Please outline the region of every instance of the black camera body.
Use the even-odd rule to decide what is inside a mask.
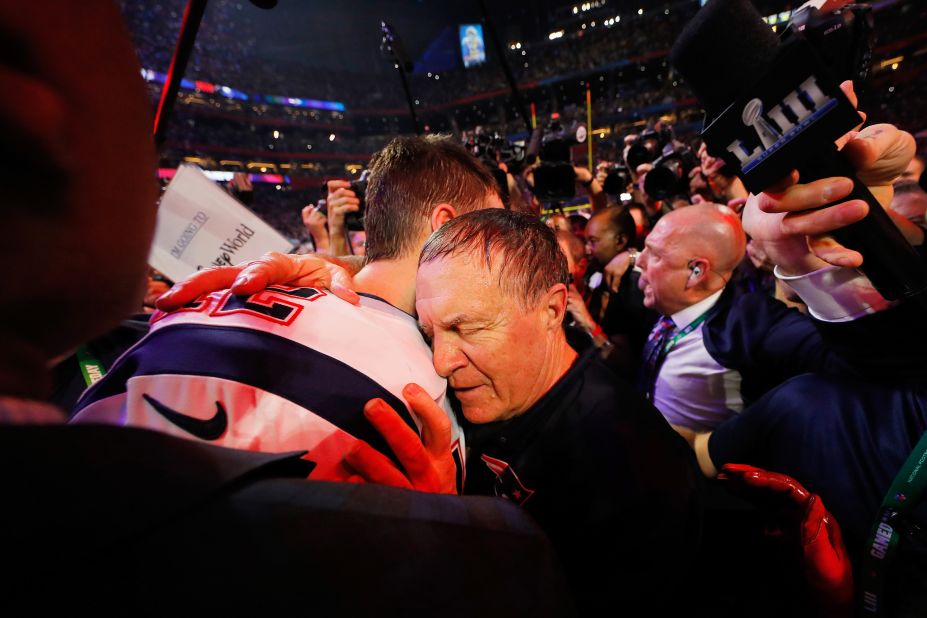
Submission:
[[[634,174],[640,165],[652,163],[660,157],[667,145],[671,144],[674,139],[672,128],[667,125],[659,124],[658,126],[645,129],[634,143],[630,145],[625,156],[625,161],[629,170]]]
[[[573,146],[584,143],[587,138],[586,126],[575,121],[565,127],[557,118],[550,122],[541,139],[539,154],[540,163],[534,171],[534,192],[539,201],[548,202],[568,200],[575,197],[575,171],[573,166],[571,150]]]
[[[478,159],[490,166],[498,167],[500,163],[505,165],[510,173],[518,175],[523,171],[526,161],[526,150],[524,146],[513,143],[497,133],[489,134],[480,133],[473,136],[463,143],[466,149]]]
[[[815,7],[805,7],[795,11],[789,20],[788,28],[801,33],[813,47],[816,53],[838,81],[850,80],[858,84],[864,83],[869,74],[872,61],[872,54],[875,42],[875,31],[872,7],[866,4],[849,4],[823,14]]]
[[[350,182],[350,188],[355,194],[359,200],[359,209],[355,212],[347,212],[345,218],[345,226],[348,231],[360,231],[364,230],[364,220],[366,205],[367,175],[369,171],[365,170],[361,174],[360,179]]]
[[[499,165],[504,164],[509,173],[517,175],[523,171],[526,161],[526,150],[523,146],[509,142],[506,138],[496,133],[490,134],[476,134],[464,143],[465,148],[479,160],[490,172],[496,181],[502,201],[508,208],[509,204],[509,194],[507,174]]]
[[[663,200],[669,199],[676,195],[688,194],[689,188],[689,172],[700,164],[698,158],[689,147],[675,143],[670,143],[665,147],[662,155],[653,162],[653,168],[646,175],[644,181],[644,192],[654,199]]]
[[[603,183],[603,189],[605,193],[617,200],[623,194],[627,192],[632,180],[631,174],[625,165],[613,164],[608,167],[607,175]]]

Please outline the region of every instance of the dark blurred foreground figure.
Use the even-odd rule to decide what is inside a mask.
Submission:
[[[268,455],[213,447],[143,430],[96,426],[63,426],[61,412],[39,401],[46,393],[52,361],[109,328],[139,305],[155,213],[155,167],[146,98],[133,52],[113,3],[41,2],[22,8],[1,4],[0,119],[6,181],[4,262],[29,265],[8,271],[0,305],[4,358],[0,377],[0,481],[4,487],[0,539],[6,566],[0,611],[6,615],[84,609],[96,615],[173,615],[186,612],[280,614],[308,609],[352,615],[404,611],[453,615],[569,615],[561,574],[545,539],[519,509],[500,501],[431,495],[367,485],[311,483],[301,453]],[[59,277],[62,263],[76,276]]]

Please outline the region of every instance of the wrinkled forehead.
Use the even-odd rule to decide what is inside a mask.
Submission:
[[[502,261],[498,255],[494,256],[488,265],[482,250],[473,252],[460,252],[440,257],[420,265],[417,272],[416,289],[417,307],[420,302],[439,302],[444,306],[461,306],[473,302],[503,304],[514,301],[507,292],[499,277]]]
[[[507,306],[512,303],[501,289],[496,278],[483,262],[467,254],[455,254],[441,257],[421,265],[418,270],[416,285],[416,309],[420,323],[427,327],[462,325],[493,320]]]
[[[436,289],[448,286],[469,286],[476,285],[485,290],[498,288],[498,274],[500,266],[500,256],[495,252],[487,258],[486,254],[479,248],[456,251],[450,254],[446,254],[419,265],[417,273],[417,286],[424,286],[429,289]]]

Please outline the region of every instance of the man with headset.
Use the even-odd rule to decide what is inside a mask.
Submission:
[[[712,355],[703,338],[703,325],[707,318],[722,309],[732,295],[723,293],[732,273],[744,254],[746,239],[740,222],[735,212],[716,204],[701,204],[669,213],[658,221],[646,240],[645,248],[636,261],[642,272],[639,285],[644,294],[644,305],[662,314],[644,346],[639,387],[672,424],[695,429],[713,426],[742,409],[743,402],[740,391],[741,378],[738,372],[719,363]]]

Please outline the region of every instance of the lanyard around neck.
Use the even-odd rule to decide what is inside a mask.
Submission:
[[[77,350],[77,358],[83,378],[88,388],[104,377],[106,373],[106,369],[102,362],[92,355],[87,347],[83,345]]]
[[[895,556],[900,539],[900,535],[897,528],[902,519],[901,515],[920,503],[927,484],[927,433],[926,431],[903,465],[891,485],[884,499],[866,545],[863,568],[862,599],[862,608],[864,615],[879,616],[882,612],[884,580],[889,564]]]
[[[677,344],[683,338],[695,330],[706,320],[709,311],[705,311],[674,336],[665,344],[663,352],[664,356],[670,352]]]

